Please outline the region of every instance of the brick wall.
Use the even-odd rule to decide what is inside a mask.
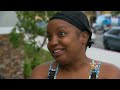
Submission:
[[[23,79],[23,66],[24,52],[22,48],[15,49],[11,47],[13,46],[10,44],[9,37],[8,35],[0,35],[0,75],[4,76],[6,79]]]

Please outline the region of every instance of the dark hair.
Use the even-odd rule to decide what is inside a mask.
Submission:
[[[54,15],[49,21],[55,19],[60,19],[68,22],[69,23],[70,23],[75,26],[80,30],[83,32],[85,31],[89,33],[89,36],[90,34],[87,44],[86,48],[88,45],[89,49],[93,43],[91,40],[92,32],[90,28],[89,22],[85,14],[81,11],[62,11],[64,12],[59,12]]]

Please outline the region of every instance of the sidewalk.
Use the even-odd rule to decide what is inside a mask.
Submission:
[[[86,54],[88,57],[98,60],[105,62],[111,63],[117,65],[119,68],[120,66],[120,53],[118,52],[105,50],[103,49],[96,48],[90,47],[92,48],[88,48]]]

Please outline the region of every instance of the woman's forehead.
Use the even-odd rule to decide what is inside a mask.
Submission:
[[[48,27],[47,32],[49,32],[61,30],[66,30],[66,27],[63,26],[59,26],[53,29],[49,28]]]
[[[50,21],[49,21],[47,26],[47,30],[52,29],[65,29],[70,28],[68,29],[73,28],[75,28],[73,29],[78,28],[73,25],[63,20],[58,19],[54,19]]]
[[[61,26],[70,26],[71,24],[63,20],[58,19],[54,19],[50,21],[49,20],[48,25],[55,24],[55,25],[52,26],[58,25],[59,26],[63,25]]]

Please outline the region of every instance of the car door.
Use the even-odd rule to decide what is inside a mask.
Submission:
[[[114,29],[110,31],[109,34],[109,38],[108,43],[109,47],[116,50],[120,50],[120,29]]]

